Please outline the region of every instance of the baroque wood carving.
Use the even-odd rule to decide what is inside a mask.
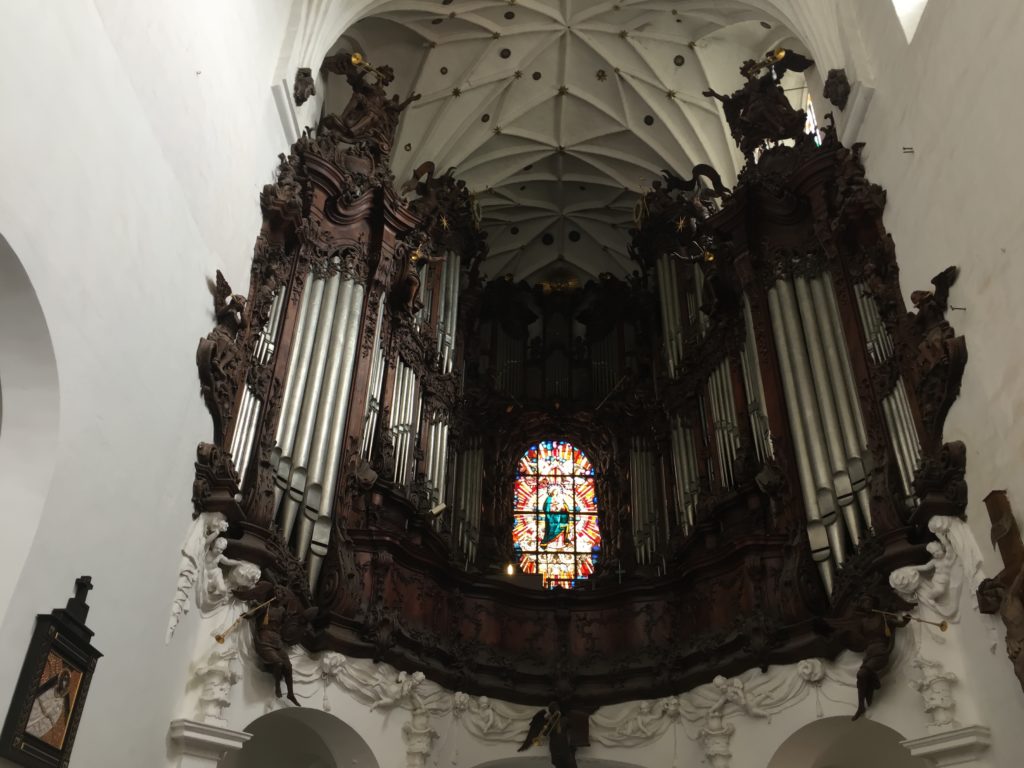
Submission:
[[[746,69],[747,85],[725,100],[732,128],[749,160],[732,191],[705,165],[688,181],[668,174],[642,199],[631,236],[637,271],[624,280],[605,274],[586,285],[536,287],[482,279],[478,266],[487,250],[472,195],[462,180],[427,163],[398,191],[389,166],[396,121],[409,102],[386,94],[394,73],[345,54],[325,61],[324,72],[344,75],[355,91],[346,109],[300,137],[260,196],[264,224],[256,241],[249,297],[234,296],[221,278],[215,298],[217,326],[200,344],[197,362],[215,433],[197,452],[194,511],[224,513],[230,554],[265,568],[265,579],[243,595],[255,605],[276,595],[277,607],[257,610],[254,640],[276,682],[289,686],[287,644],[381,659],[455,689],[536,705],[556,699],[572,709],[673,694],[721,675],[854,649],[866,653],[858,688],[863,707],[877,690],[896,626],[880,623],[874,610],[899,610],[884,575],[922,557],[913,530],[935,514],[962,514],[964,446],[942,443],[942,424],[959,388],[966,352],[944,316],[956,270],[938,276],[932,293],[914,295],[915,313],[903,307],[893,244],[882,224],[885,191],[866,179],[857,147],[843,148],[829,127],[820,147],[802,135],[803,115],[783,103],[765,67],[781,67],[789,53]],[[827,280],[834,284],[836,323],[851,347],[849,396],[864,417],[865,492],[872,524],[838,568],[830,595],[807,535],[809,509],[800,489],[803,453],[790,430],[768,292],[781,281]],[[549,435],[578,442],[594,462],[604,544],[595,577],[573,591],[549,592],[516,586],[495,573],[514,558],[510,534],[514,464],[527,445]],[[291,360],[310,353],[302,335],[302,306],[317,299],[308,286],[335,278],[359,296],[347,409],[335,436],[338,478],[328,499],[314,498],[322,478],[288,477],[278,441]],[[448,424],[451,453],[472,446],[484,454],[476,558],[465,558],[445,508],[432,517],[427,424]],[[659,540],[652,556],[640,563],[633,540],[629,454],[634,437],[660,458]],[[922,456],[910,501],[902,488],[882,402],[904,380]],[[461,255],[453,369],[440,365],[439,325],[425,297],[451,252]],[[676,371],[666,367],[657,276],[666,264],[675,264],[677,292],[693,299],[679,338]],[[694,434],[693,519],[678,505],[672,458],[675,425]],[[869,293],[896,351],[887,361],[871,357],[857,307]],[[414,378],[423,413],[414,427],[409,403],[397,400],[399,370]],[[557,317],[570,330],[556,338],[530,338],[530,323]],[[515,352],[521,378],[506,375],[495,361],[499,342]],[[291,502],[300,510],[286,530],[280,510]],[[765,390],[753,399],[752,364]],[[394,479],[401,461],[409,462],[407,479]],[[726,428],[714,408],[736,414]],[[787,66],[805,66],[794,53]]]

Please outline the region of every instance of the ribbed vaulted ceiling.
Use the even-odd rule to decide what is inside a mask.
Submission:
[[[403,115],[392,164],[400,182],[422,161],[434,160],[439,173],[452,166],[476,194],[489,235],[490,255],[482,271],[492,277],[506,274],[532,281],[592,277],[606,271],[620,276],[634,269],[625,251],[637,196],[664,168],[688,177],[696,163],[711,163],[727,181],[734,177],[737,159],[717,102],[700,94],[710,86],[724,92],[739,84],[738,63],[781,43],[794,44],[788,31],[757,16],[748,3],[723,1],[622,0],[618,3],[577,0],[391,0],[351,28],[335,49],[360,49],[371,62],[392,64],[397,74],[396,91],[404,95],[411,89],[423,94]],[[341,77],[329,82],[327,110],[339,110],[350,93]]]

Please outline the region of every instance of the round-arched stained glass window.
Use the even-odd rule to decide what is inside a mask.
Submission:
[[[567,441],[541,441],[530,447],[519,460],[515,482],[513,543],[522,572],[541,574],[545,588],[571,588],[594,572],[601,546],[593,465],[583,452]]]

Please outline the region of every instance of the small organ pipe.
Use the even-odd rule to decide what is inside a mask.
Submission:
[[[911,496],[911,491],[908,456],[901,430],[897,430],[891,399],[887,397],[882,400],[883,413],[894,447],[905,496]]]
[[[916,426],[910,406],[904,380],[901,376],[897,381],[895,390],[900,406],[900,411],[903,415],[907,431],[910,438],[911,452],[913,460],[913,469],[916,470],[920,464],[921,454],[920,441],[918,435]]]

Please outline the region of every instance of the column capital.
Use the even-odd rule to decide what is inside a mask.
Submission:
[[[229,752],[241,749],[248,740],[252,738],[252,734],[241,732],[194,720],[181,718],[171,721],[168,734],[169,741],[174,745],[174,749],[179,761],[177,765],[181,768],[198,768],[205,765],[214,768],[223,756]]]
[[[991,743],[990,728],[980,725],[973,725],[900,742],[913,756],[926,759],[938,768],[960,765],[984,765],[975,762]]]

